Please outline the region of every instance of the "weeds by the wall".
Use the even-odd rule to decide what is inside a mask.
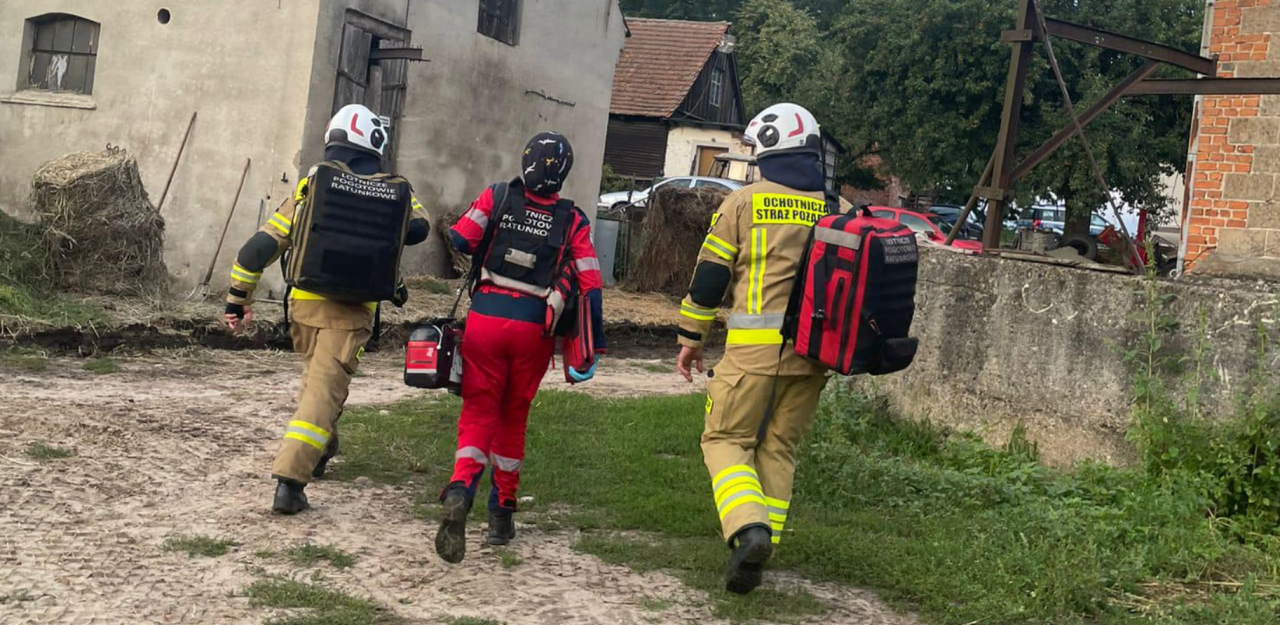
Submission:
[[[1208,365],[1212,349],[1206,314],[1203,309],[1188,354],[1179,354],[1168,346],[1179,329],[1165,312],[1170,296],[1161,292],[1159,280],[1149,274],[1141,292],[1143,304],[1139,314],[1144,330],[1135,348],[1125,355],[1134,379],[1134,407],[1129,437],[1138,449],[1144,470],[1153,478],[1194,485],[1207,499],[1206,513],[1223,520],[1217,527],[1228,529],[1239,538],[1248,540],[1280,530],[1280,389],[1271,362],[1272,329],[1261,323],[1257,326],[1257,365],[1243,392],[1236,398],[1234,415],[1207,415],[1201,402],[1203,385],[1214,376]]]

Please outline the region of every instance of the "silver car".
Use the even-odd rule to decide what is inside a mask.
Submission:
[[[732,180],[717,178],[688,176],[665,179],[646,189],[633,191],[623,191],[604,194],[600,196],[598,204],[599,211],[619,211],[629,206],[644,207],[651,194],[658,189],[670,185],[674,185],[680,188],[706,188],[722,190],[729,192],[742,188],[743,184]]]

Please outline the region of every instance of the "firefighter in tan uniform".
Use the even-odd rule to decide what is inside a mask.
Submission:
[[[288,424],[278,453],[271,468],[278,482],[273,504],[274,512],[291,515],[309,508],[303,489],[313,477],[322,477],[327,461],[338,452],[336,425],[348,395],[349,385],[371,336],[377,302],[342,303],[296,287],[290,291],[290,331],[295,351],[303,357],[304,369],[296,412]],[[294,231],[295,208],[308,196],[311,176],[301,181],[294,200],[283,205],[240,251],[232,270],[225,317],[232,331],[242,331],[252,320],[252,295],[267,268],[296,246],[298,233]],[[324,162],[341,163],[353,174],[372,177],[382,171],[388,137],[380,119],[364,106],[350,105],[340,110],[327,129]],[[429,234],[429,219],[420,203],[410,195],[413,213],[403,240],[408,246],[423,242]],[[402,305],[408,292],[399,284],[395,304]]]
[[[678,370],[690,382],[693,368],[703,371],[702,346],[726,294],[733,295],[725,356],[710,373],[702,447],[724,536],[732,550],[725,583],[729,591],[745,594],[761,584],[764,565],[780,540],[790,510],[797,444],[810,427],[826,379],[826,369],[798,355],[783,339],[780,330],[812,226],[827,214],[820,128],[807,110],[793,104],[778,104],[764,111],[749,124],[745,139],[756,146],[759,167],[765,181],[745,187],[728,196],[715,216],[702,248],[687,297],[681,304]]]

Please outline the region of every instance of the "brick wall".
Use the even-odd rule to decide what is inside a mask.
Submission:
[[[1193,172],[1186,256],[1188,266],[1202,272],[1239,275],[1250,274],[1280,276],[1280,96],[1207,96],[1203,99],[1196,164]],[[1272,32],[1280,33],[1280,2],[1269,0],[1218,0],[1213,17],[1210,52],[1219,56],[1219,77],[1280,77],[1280,45],[1272,45]]]

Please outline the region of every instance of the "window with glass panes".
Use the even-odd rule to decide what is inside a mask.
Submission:
[[[68,15],[53,15],[32,20],[33,35],[27,84],[29,88],[49,91],[91,94],[93,90],[99,39],[99,24],[91,21]]]
[[[519,32],[519,0],[480,0],[480,6],[478,32],[484,35],[513,46],[517,45]]]

